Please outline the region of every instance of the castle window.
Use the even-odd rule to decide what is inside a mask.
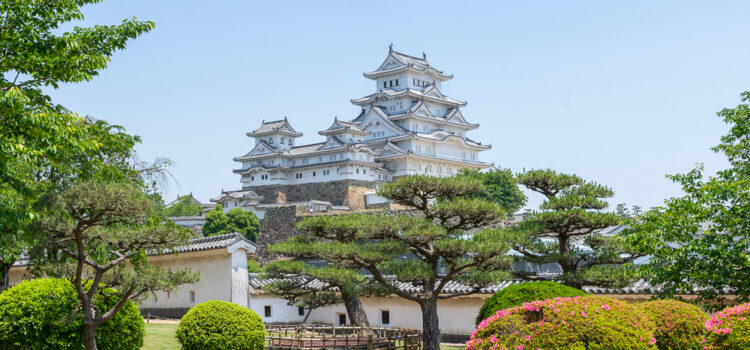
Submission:
[[[269,144],[273,144],[273,138],[269,138],[268,142]]]
[[[387,87],[387,83],[385,80],[383,83],[383,88],[386,88]]]
[[[314,170],[312,173],[312,176],[316,176],[316,172]]]
[[[289,139],[288,141],[288,145],[290,145],[291,147],[292,143],[292,139]]]
[[[356,168],[356,173],[359,174],[359,168]]]
[[[283,144],[285,143],[285,139],[283,136],[280,140],[280,144],[284,145]]]
[[[415,85],[416,87],[417,83],[416,85],[416,80],[417,79],[413,78],[413,85]]]
[[[363,174],[367,174],[367,170],[365,169],[363,169]]]
[[[254,181],[254,176],[251,176],[251,181]]]
[[[265,305],[264,308],[264,313],[265,317],[271,317],[271,306],[269,305]]]
[[[391,80],[389,81],[390,87],[393,87],[393,80]]]
[[[395,85],[398,86],[399,86],[399,81],[397,78],[395,81]]]

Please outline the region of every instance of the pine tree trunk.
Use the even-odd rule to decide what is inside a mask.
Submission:
[[[96,326],[90,323],[84,321],[83,334],[83,339],[84,345],[86,350],[97,350],[96,340],[95,335],[96,337]]]
[[[352,295],[346,293],[342,293],[342,297],[350,322],[352,326],[356,326],[369,327],[370,325],[367,316],[360,300],[356,294]]]
[[[428,300],[420,301],[420,306],[422,311],[423,325],[422,334],[423,350],[440,350],[440,335],[439,322],[437,308],[437,300],[429,299]]]
[[[572,262],[570,255],[570,238],[564,235],[560,235],[558,238],[559,250],[563,257],[558,263],[561,268],[563,273],[573,272],[575,271],[575,267]]]

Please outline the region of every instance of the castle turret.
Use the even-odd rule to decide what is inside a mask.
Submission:
[[[262,141],[274,148],[285,151],[291,149],[295,144],[296,138],[303,136],[303,134],[295,131],[289,123],[285,116],[283,120],[271,121],[269,122],[263,121],[261,126],[256,130],[247,133],[247,136],[254,138],[256,146]]]

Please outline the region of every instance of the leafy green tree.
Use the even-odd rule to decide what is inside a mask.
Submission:
[[[414,208],[417,213],[387,214],[355,214],[343,216],[324,216],[304,218],[298,225],[299,230],[313,237],[309,241],[317,255],[328,261],[367,270],[384,290],[419,304],[422,312],[423,326],[423,344],[426,350],[439,350],[440,333],[437,306],[437,300],[458,296],[442,292],[450,281],[465,283],[472,288],[461,294],[471,294],[508,276],[508,271],[513,259],[506,255],[510,248],[502,230],[486,229],[470,235],[466,231],[480,228],[499,221],[508,214],[497,204],[470,196],[485,189],[480,181],[472,178],[441,178],[418,175],[400,177],[394,182],[384,185],[377,193],[398,204]],[[419,287],[419,292],[399,288],[404,283]]]
[[[650,261],[643,267],[652,284],[660,286],[659,293],[663,298],[681,294],[697,294],[700,302],[723,301],[724,290],[728,289],[738,297],[738,301],[747,301],[750,296],[750,91],[745,91],[741,98],[742,103],[734,108],[725,108],[717,114],[730,126],[729,133],[721,137],[721,143],[711,150],[725,155],[731,167],[718,172],[715,176],[705,176],[702,164],[685,174],[669,175],[669,179],[681,185],[685,195],[667,200],[664,206],[646,212],[631,222],[631,228],[622,233],[641,253],[650,255]]]
[[[226,215],[228,219],[230,232],[240,232],[248,239],[254,242],[256,241],[260,230],[260,221],[253,211],[245,210],[238,208],[234,208],[229,210]]]
[[[205,222],[202,228],[203,235],[209,236],[232,232],[230,231],[226,231],[229,225],[229,221],[220,204],[217,204],[215,208],[208,212],[206,216]]]
[[[519,210],[525,205],[527,198],[519,188],[517,184],[514,176],[510,169],[493,168],[483,172],[468,169],[464,169],[459,173],[459,177],[470,177],[481,181],[484,186],[484,190],[480,192],[473,194],[473,198],[481,198],[496,203],[509,214],[513,214]]]
[[[202,211],[203,207],[199,204],[193,203],[191,195],[185,195],[177,198],[176,202],[169,207],[164,210],[165,216],[175,217],[190,216],[194,216],[199,215]]]
[[[260,222],[257,216],[251,211],[247,211],[240,208],[234,208],[230,210],[225,214],[221,205],[217,204],[216,208],[212,210],[206,215],[206,219],[202,229],[205,236],[210,236],[236,232],[242,233],[246,238],[254,242],[257,240],[258,235],[260,228]]]
[[[26,227],[40,217],[39,206],[35,204],[50,188],[60,185],[80,174],[99,167],[104,160],[114,161],[113,153],[124,154],[119,147],[130,149],[127,143],[138,139],[126,140],[116,128],[105,123],[81,117],[53,101],[42,89],[47,87],[55,88],[64,83],[75,83],[90,80],[106,67],[115,51],[125,47],[126,42],[152,29],[153,23],[127,19],[119,25],[84,28],[76,27],[70,32],[60,32],[58,27],[67,22],[84,19],[80,8],[87,4],[99,2],[95,0],[34,1],[30,0],[13,0],[0,2],[0,91],[0,271],[4,280],[8,269],[25,247]],[[112,134],[104,134],[104,130],[111,130]]]
[[[639,256],[618,237],[595,234],[595,231],[621,223],[622,218],[615,213],[601,212],[609,206],[605,200],[613,195],[613,191],[605,186],[583,180],[578,176],[558,173],[552,170],[531,170],[517,176],[518,182],[530,190],[543,195],[546,199],[541,205],[539,211],[533,212],[517,225],[507,229],[511,237],[514,250],[520,252],[525,260],[534,263],[556,263],[563,272],[562,278],[566,284],[579,288],[584,284],[622,285],[628,282],[633,270],[625,266]]]
[[[35,245],[36,252],[56,252],[60,254],[56,259],[44,259],[48,255],[42,254],[43,263],[35,264],[38,273],[53,276],[60,275],[69,278],[76,290],[83,316],[83,340],[86,350],[96,349],[96,329],[115,315],[130,300],[138,300],[147,293],[158,290],[173,290],[176,286],[197,281],[199,276],[186,269],[166,271],[149,263],[145,252],[159,252],[187,243],[190,237],[189,231],[153,214],[154,203],[139,186],[126,182],[85,181],[74,185],[50,199],[49,215],[45,215],[39,225],[39,240]],[[94,306],[104,288],[112,288],[119,301],[109,310],[99,310]]]

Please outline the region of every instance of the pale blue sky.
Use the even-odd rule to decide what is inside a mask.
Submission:
[[[86,24],[113,24],[132,16],[156,22],[156,28],[113,56],[111,66],[92,82],[66,86],[51,92],[56,101],[83,115],[87,114],[120,125],[144,139],[138,150],[141,158],[169,157],[177,164],[171,169],[177,179],[164,194],[167,200],[189,192],[205,202],[223,190],[240,188],[232,158],[250,151],[252,141],[244,135],[265,120],[287,117],[308,143],[323,140],[317,131],[329,125],[335,116],[351,120],[360,110],[348,100],[374,92],[374,84],[361,75],[376,68],[386,56],[389,42],[399,51],[415,55],[426,52],[430,64],[456,76],[443,87],[447,95],[470,102],[463,110],[468,120],[482,125],[468,136],[494,147],[479,157],[510,169],[551,168],[576,174],[612,187],[617,195],[609,202],[654,206],[681,192],[663,175],[690,170],[697,161],[713,172],[726,164],[709,150],[727,129],[714,112],[739,103],[739,92],[750,89],[750,33],[747,20],[749,1],[625,1],[615,4],[598,1],[434,2],[401,1],[337,2],[309,1],[292,2],[111,0],[85,8]],[[532,194],[530,205],[537,206],[540,198]]]

